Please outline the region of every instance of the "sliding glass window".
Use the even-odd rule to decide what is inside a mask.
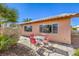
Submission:
[[[32,26],[24,26],[24,31],[31,32],[32,32]]]
[[[46,33],[50,33],[51,31],[51,25],[40,25],[40,32]]]

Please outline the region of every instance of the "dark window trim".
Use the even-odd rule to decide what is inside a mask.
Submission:
[[[51,30],[53,34],[58,34],[59,30],[59,24],[57,23],[53,23],[51,26]],[[56,24],[57,24],[57,32],[54,32],[53,29],[53,25]]]
[[[49,24],[44,24],[44,25],[40,25],[40,28],[39,26],[40,29],[41,34],[42,33],[51,33],[51,25]],[[49,26],[48,30],[50,31],[46,32],[46,29],[45,31],[41,28],[45,28],[41,26],[46,26],[46,25]]]
[[[29,26],[24,26],[24,31],[28,32],[32,32],[32,26],[28,25],[31,27],[31,30],[27,30],[27,27]]]

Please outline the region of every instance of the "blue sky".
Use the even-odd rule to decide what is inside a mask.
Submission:
[[[21,22],[22,22],[24,18],[32,18],[34,20],[41,18],[43,18],[51,16],[58,15],[64,13],[79,13],[79,4],[75,3],[68,3],[70,4],[66,3],[31,3],[33,4],[29,3],[9,3],[7,4],[10,8],[14,8],[18,10],[19,16],[18,21]],[[79,25],[79,18],[72,18],[71,22],[72,20],[72,25],[74,26]]]

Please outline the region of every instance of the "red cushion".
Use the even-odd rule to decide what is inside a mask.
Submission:
[[[35,38],[30,38],[30,42],[33,44],[36,44],[36,42]]]

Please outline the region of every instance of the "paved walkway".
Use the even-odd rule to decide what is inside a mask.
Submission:
[[[73,55],[74,49],[71,45],[64,44],[56,43],[53,42],[52,45],[53,47],[57,48],[57,50],[61,51],[63,55],[64,51],[66,55],[68,52],[68,55],[71,55],[69,56]]]
[[[27,46],[32,48],[33,49],[41,56],[49,56],[47,55],[52,56],[69,56],[73,55],[74,49],[71,45],[62,44],[53,42],[51,42],[51,47],[47,48],[40,48],[35,46],[31,44],[28,38],[26,39],[28,40],[24,39],[20,39],[18,43],[21,43]]]

